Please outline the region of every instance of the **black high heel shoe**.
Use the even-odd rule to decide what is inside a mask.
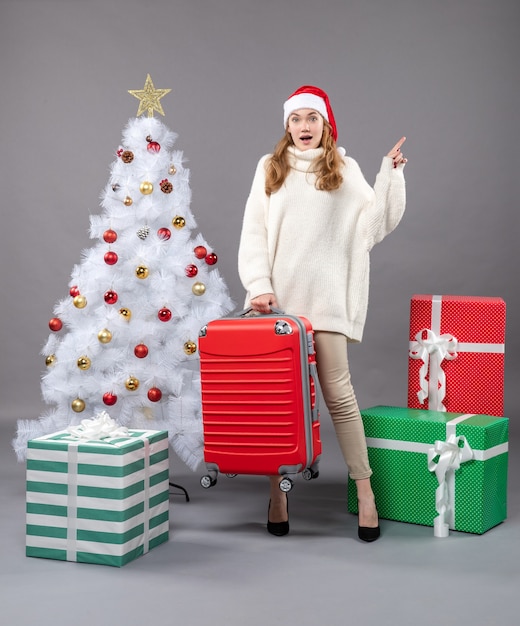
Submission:
[[[376,540],[380,537],[380,528],[379,524],[375,527],[360,526],[358,521],[358,536],[360,540],[367,542],[372,542]],[[359,513],[359,506],[358,511]]]
[[[370,527],[358,526],[358,538],[366,542],[372,542],[376,540],[380,537],[380,529],[379,525],[376,527]]]
[[[267,527],[267,531],[271,534],[277,536],[286,536],[289,532],[289,520],[281,522],[273,522],[269,521],[269,513],[271,504],[271,500],[269,500],[268,514]],[[286,493],[287,509],[287,516],[288,514],[288,497]]]

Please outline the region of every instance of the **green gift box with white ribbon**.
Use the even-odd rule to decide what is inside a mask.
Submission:
[[[123,429],[97,440],[76,437],[70,429],[29,440],[27,454],[26,515],[26,556],[108,565],[120,567],[169,539],[169,467],[167,431]]]
[[[482,534],[507,518],[508,420],[504,417],[444,412],[385,406],[376,406],[362,411],[370,464],[373,471],[371,481],[380,518],[432,526],[436,537],[446,537],[451,530]],[[349,477],[348,494],[348,511],[358,513],[356,483]]]

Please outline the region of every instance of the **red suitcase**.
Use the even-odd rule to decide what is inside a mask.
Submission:
[[[313,332],[310,322],[303,317],[288,315],[277,311],[267,315],[248,315],[249,309],[236,316],[210,321],[200,332],[199,341],[204,442],[204,459],[208,473],[200,479],[202,486],[208,488],[215,484],[219,472],[227,474],[283,475],[280,487],[283,491],[289,491],[293,485],[291,477],[300,472],[306,480],[317,477],[321,445],[318,410],[316,401],[317,379]]]

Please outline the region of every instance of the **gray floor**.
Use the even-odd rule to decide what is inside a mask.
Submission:
[[[520,504],[518,443],[520,431],[515,422],[511,428],[509,498],[509,519],[481,536],[455,532],[447,539],[434,539],[431,528],[382,520],[382,539],[372,544],[361,543],[356,536],[357,518],[346,511],[345,498],[346,474],[333,435],[326,424],[323,429],[325,453],[317,480],[308,483],[299,479],[290,495],[291,534],[283,538],[270,537],[265,530],[267,502],[266,480],[260,477],[221,478],[213,490],[201,489],[198,477],[173,460],[172,479],[188,488],[191,499],[187,504],[181,495],[171,495],[171,540],[121,569],[24,557],[24,465],[18,464],[10,448],[14,424],[0,425],[0,451],[2,530],[0,537],[0,623],[7,626],[58,625],[132,626],[145,623],[217,626],[340,625],[355,623],[364,626],[379,624],[414,625],[506,626],[519,624],[520,564]]]

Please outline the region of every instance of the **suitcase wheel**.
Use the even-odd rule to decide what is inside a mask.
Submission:
[[[286,493],[287,493],[292,490],[294,484],[292,480],[287,477],[285,477],[280,481],[279,486],[280,490]]]
[[[216,484],[217,480],[217,479],[209,475],[205,475],[201,477],[200,482],[201,486],[206,489],[212,487]]]
[[[307,481],[318,478],[319,474],[319,470],[315,470],[311,467],[303,470],[302,475],[303,479]]]

